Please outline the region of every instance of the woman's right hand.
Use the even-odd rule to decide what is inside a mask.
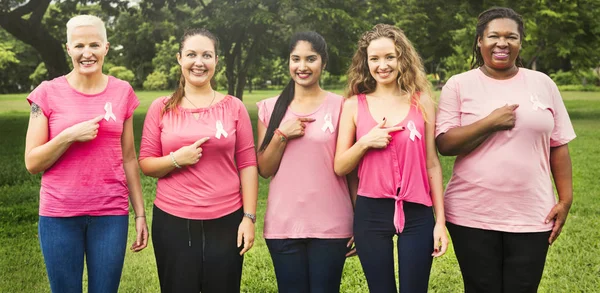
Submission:
[[[518,104],[506,105],[502,107],[496,109],[487,116],[492,121],[493,125],[493,129],[496,131],[507,130],[511,130],[515,125],[516,119],[516,115],[515,111],[519,106]]]
[[[89,141],[97,137],[99,127],[99,123],[103,116],[103,114],[92,119],[78,123],[69,127],[64,131],[70,142],[84,142]]]
[[[199,160],[201,158],[203,149],[202,150],[201,145],[210,139],[210,137],[205,137],[198,140],[192,144],[187,146],[182,147],[173,153],[173,155],[178,165],[182,166],[186,166],[196,164]]]
[[[392,138],[390,134],[391,132],[400,131],[406,129],[402,126],[384,127],[386,121],[384,120],[370,130],[367,134],[360,138],[358,142],[362,144],[368,148],[375,148],[379,149],[382,148],[386,148],[390,142]]]
[[[313,118],[300,117],[300,118],[288,120],[281,124],[279,128],[278,128],[283,134],[287,136],[287,140],[289,140],[303,136],[305,132],[306,123],[310,123],[316,120]]]

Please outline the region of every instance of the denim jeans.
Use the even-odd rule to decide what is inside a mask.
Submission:
[[[88,280],[88,293],[109,293],[118,291],[125,254],[128,229],[128,216],[93,216],[63,217],[49,217],[39,216],[38,230],[40,243],[52,292],[57,293],[82,293],[82,279],[84,264],[84,255],[87,266]]]
[[[419,204],[408,202],[404,202],[405,225],[403,231],[397,234],[393,223],[395,204],[395,199],[370,198],[358,196],[356,203],[354,222],[354,234],[357,253],[365,274],[370,292],[385,293],[398,293],[395,281],[393,247],[393,236],[397,235],[398,264],[400,292],[416,293],[421,292],[427,292],[430,272],[432,264],[434,219],[432,208]]]
[[[304,293],[338,293],[340,286],[344,264],[346,259],[345,254],[350,250],[346,246],[350,238],[336,239],[327,239],[304,238],[300,239],[265,239],[269,249],[274,266],[277,280],[279,293],[289,293],[293,292]]]

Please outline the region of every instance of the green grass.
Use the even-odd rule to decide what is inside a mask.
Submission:
[[[564,92],[564,98],[578,136],[570,145],[574,171],[574,186],[575,200],[566,225],[558,241],[550,248],[544,273],[539,292],[600,292],[600,231],[597,226],[600,221],[600,204],[597,184],[600,177],[600,93],[586,92]],[[37,218],[40,175],[32,176],[26,172],[23,161],[24,141],[28,118],[28,105],[24,94],[0,95],[0,187],[0,292],[50,292],[37,237]],[[276,282],[269,254],[262,236],[263,218],[265,210],[268,181],[261,179],[258,210],[257,239],[254,248],[245,256],[242,286],[242,292],[276,292]],[[159,292],[158,281],[152,245],[145,250],[135,254],[127,251],[120,292]],[[462,281],[456,259],[451,247],[446,255],[434,261],[430,281],[430,292],[462,292]],[[357,258],[351,258],[346,262],[341,292],[369,292]],[[138,92],[141,104],[134,117],[136,138],[138,147],[145,112],[152,101],[168,92]],[[248,108],[254,124],[256,124],[256,101],[277,95],[277,91],[256,91],[251,94],[245,93],[244,101]],[[147,212],[151,221],[151,209],[155,187],[155,179],[142,177]],[[441,157],[445,182],[450,178],[453,159]],[[133,241],[134,229],[131,225],[129,244]]]

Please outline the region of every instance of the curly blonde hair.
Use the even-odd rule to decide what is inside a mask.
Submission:
[[[372,41],[381,38],[389,38],[394,42],[399,64],[398,68],[399,72],[397,80],[398,85],[401,90],[408,93],[411,98],[411,102],[418,107],[425,116],[420,93],[426,93],[431,100],[432,94],[431,85],[426,76],[422,60],[420,56],[416,51],[412,44],[405,35],[402,30],[394,26],[385,24],[377,24],[373,28],[362,35],[358,42],[358,47],[352,59],[352,62],[347,74],[348,78],[347,97],[359,94],[368,94],[374,92],[376,88],[376,82],[369,71],[368,62],[367,49]]]

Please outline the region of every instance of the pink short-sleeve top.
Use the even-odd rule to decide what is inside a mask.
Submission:
[[[347,238],[352,236],[353,210],[345,177],[336,176],[333,166],[338,130],[338,124],[343,101],[341,96],[328,92],[325,100],[313,113],[303,114],[295,113],[289,107],[282,121],[302,117],[315,118],[314,122],[307,123],[304,136],[288,142],[277,172],[272,178],[269,187],[264,229],[264,237],[268,239],[295,238]],[[274,108],[277,97],[257,102],[259,121],[267,127]]]
[[[552,184],[549,159],[551,147],[564,145],[576,137],[575,133],[558,89],[552,80],[542,73],[519,67],[518,74],[507,80],[497,80],[486,76],[479,68],[451,77],[442,90],[437,117],[436,136],[444,133],[455,127],[465,126],[482,119],[498,108],[508,104],[518,104],[515,127],[510,130],[496,132],[469,154],[457,156],[451,178],[445,190],[445,210],[447,220],[452,223],[469,227],[491,230],[511,232],[538,232],[552,230],[553,222],[545,224],[545,218],[556,202]]]
[[[124,122],[131,117],[139,102],[131,86],[126,82],[109,75],[107,87],[102,92],[95,94],[86,94],[79,92],[70,86],[65,76],[61,76],[50,81],[43,81],[27,98],[28,102],[38,105],[48,120],[48,140],[51,140],[67,128],[78,123],[104,115],[104,119],[100,120],[97,137],[90,141],[73,143],[54,164],[43,173],[41,182],[39,215],[43,216],[54,217],[128,215],[128,198],[129,192],[124,171],[121,140]]]

